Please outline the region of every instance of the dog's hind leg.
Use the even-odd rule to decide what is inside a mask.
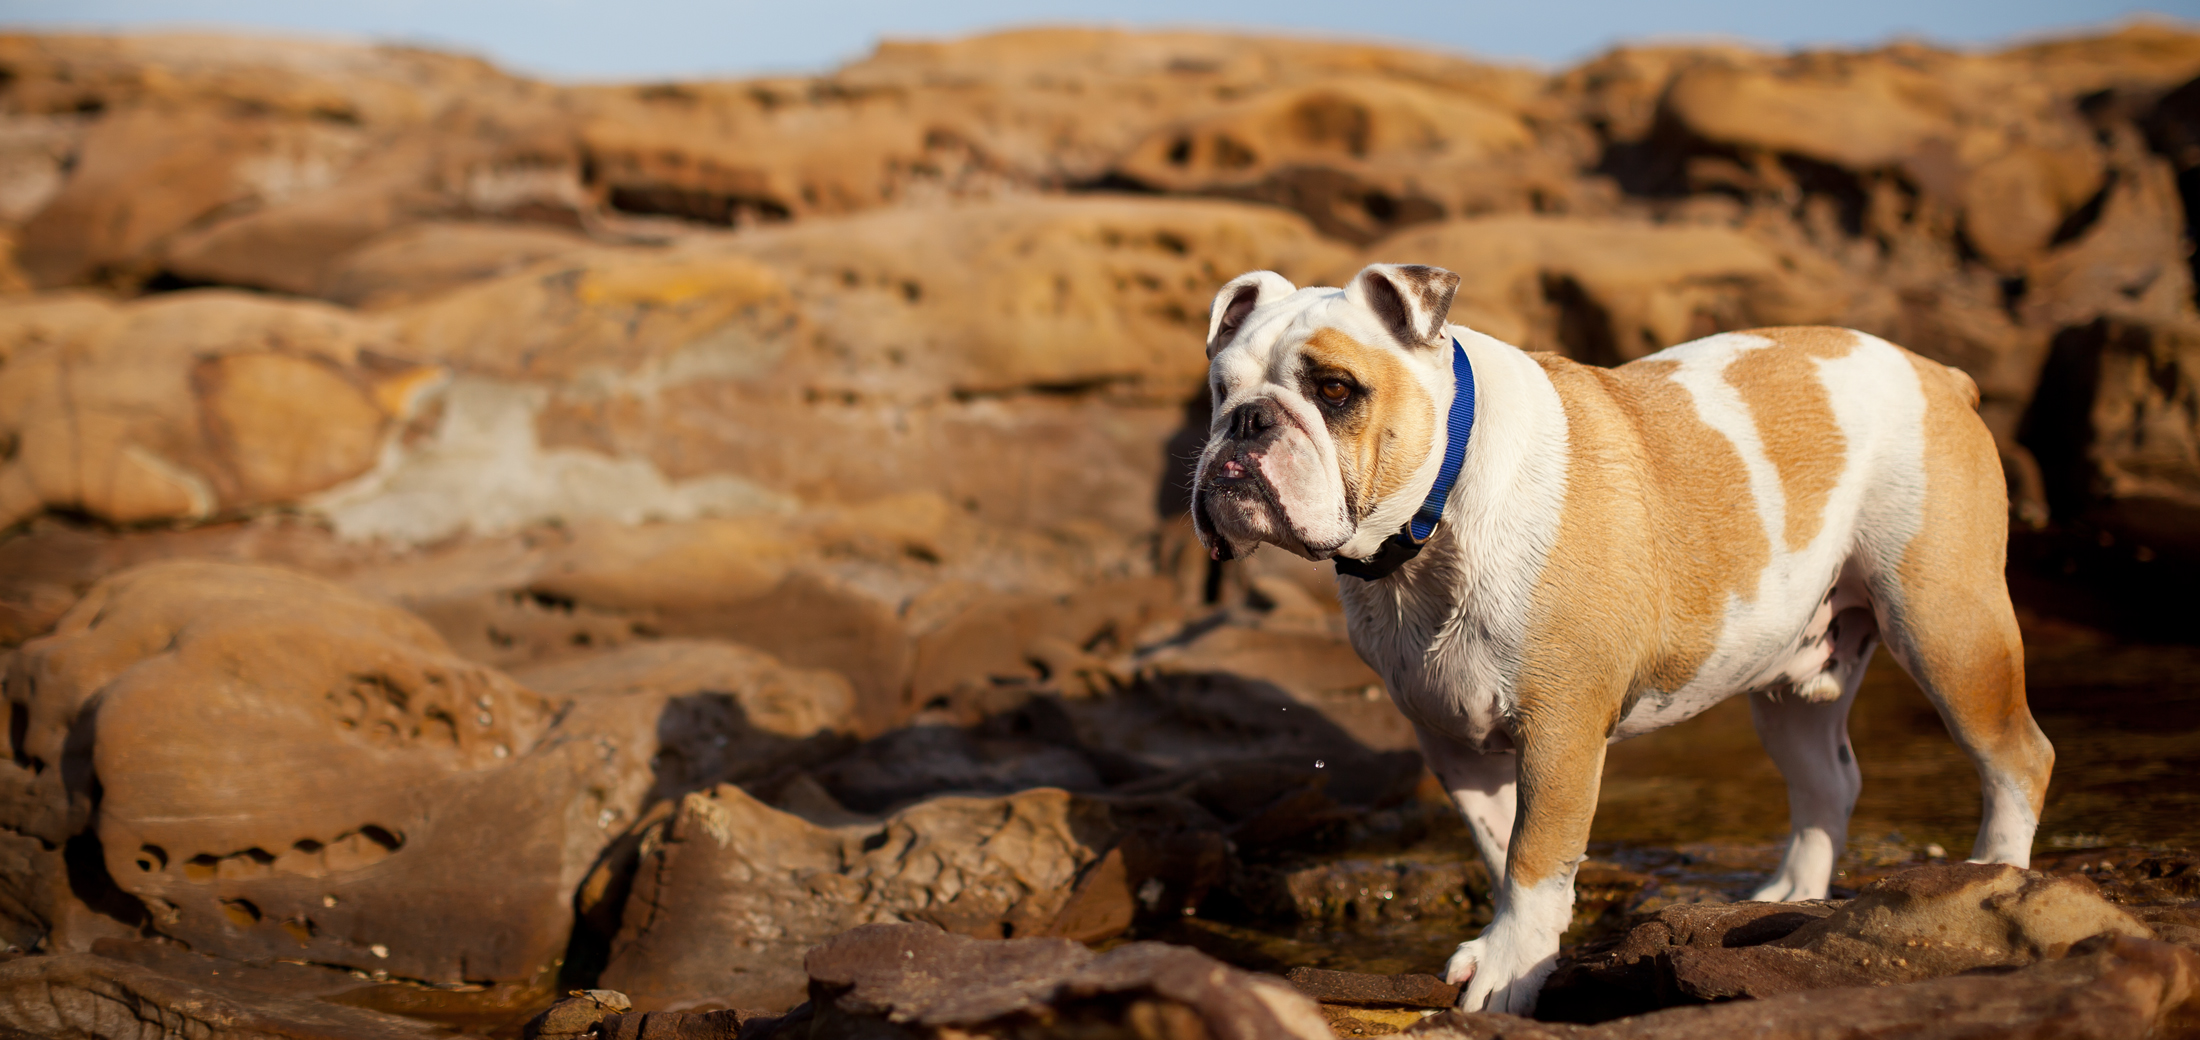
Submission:
[[[1844,848],[1849,819],[1861,787],[1861,775],[1847,735],[1847,718],[1866,666],[1877,645],[1876,626],[1868,609],[1852,608],[1836,616],[1826,635],[1832,646],[1825,681],[1814,688],[1838,692],[1832,699],[1811,700],[1796,690],[1752,693],[1749,705],[1761,742],[1787,781],[1792,837],[1779,869],[1751,898],[1772,901],[1826,898],[1834,868]]]
[[[1913,588],[1900,626],[1890,625],[1887,637],[1890,649],[1931,700],[1958,746],[1970,757],[1981,779],[1983,816],[1970,860],[2027,866],[2055,755],[2052,747],[2031,716],[2026,700],[2021,637],[1998,570],[1990,575],[1931,582],[1923,589]]]
[[[1493,892],[1502,889],[1509,844],[1517,808],[1518,756],[1511,752],[1481,753],[1458,741],[1416,725],[1425,761],[1454,801],[1469,826],[1488,872]]]
[[[2055,755],[2027,708],[2023,644],[2004,578],[2007,525],[2006,491],[1994,441],[1969,406],[1977,398],[1968,380],[1920,359],[1913,359],[1927,388],[1923,424],[1923,496],[1906,540],[1873,547],[1872,595],[1889,649],[1933,702],[1954,740],[1975,763],[1983,791],[1982,819],[1971,860],[2027,866]]]

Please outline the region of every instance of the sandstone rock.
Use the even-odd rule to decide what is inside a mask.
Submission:
[[[2057,335],[2044,372],[2042,391],[2026,421],[2025,437],[2038,455],[2056,516],[2072,519],[2089,516],[2155,550],[2189,558],[2200,552],[2191,535],[2200,499],[2200,411],[2200,322],[2157,323],[2103,318]]]
[[[1752,326],[1829,323],[1853,308],[1844,278],[1806,253],[1728,228],[1615,224],[1574,219],[1491,217],[1410,230],[1372,247],[1369,256],[1410,257],[1462,273],[1462,291],[1454,303],[1453,320],[1531,349],[1559,350],[1579,360],[1612,365],[1704,334]]]
[[[801,740],[769,731],[809,726],[844,688],[830,678],[786,673],[754,652],[712,646],[660,646],[544,674],[574,699],[552,702],[481,666],[455,658],[420,620],[315,579],[272,569],[177,561],[128,571],[97,586],[50,635],[17,654],[6,689],[25,725],[16,751],[31,773],[30,798],[14,829],[69,839],[89,815],[96,776],[98,808],[87,877],[113,877],[121,912],[198,950],[247,962],[294,958],[430,982],[540,984],[565,952],[578,883],[652,795],[801,759]],[[55,934],[64,949],[91,941],[94,922]]]
[[[442,1033],[427,1025],[393,1015],[306,999],[228,987],[206,980],[187,981],[132,964],[79,952],[0,960],[0,1023],[24,1035],[89,1037],[101,1040],[137,1040],[148,1035],[185,1035],[220,1040],[260,1040],[271,1036],[301,1040],[422,1040]]]
[[[344,312],[318,305],[274,302],[227,292],[180,294],[119,307],[78,297],[38,299],[0,309],[0,337],[8,340],[9,376],[0,382],[0,432],[14,448],[0,468],[0,519],[12,523],[45,508],[78,509],[117,523],[202,519],[219,512],[289,501],[358,475],[373,465],[391,420],[407,414],[438,373],[430,367],[379,364],[368,350],[370,334]]]
[[[591,240],[570,230],[521,223],[449,221],[410,224],[374,238],[332,258],[315,295],[362,309],[379,309],[414,302],[475,282],[506,276],[538,262],[591,247]]]
[[[1100,954],[1064,940],[1022,939],[985,943],[920,925],[868,925],[837,937],[806,955],[817,1036],[1002,1037],[1021,1035],[1037,1022],[1178,1040],[1199,1038],[1333,1037],[1311,1001],[1279,981],[1229,968],[1194,951],[1155,943],[1135,943]]]
[[[962,933],[992,937],[1046,935],[1074,929],[1093,939],[1094,901],[1105,896],[1124,906],[1155,872],[1133,876],[1128,868],[1182,871],[1183,865],[1141,862],[1131,846],[1110,857],[1151,814],[1134,803],[1117,805],[1040,787],[1003,798],[943,797],[917,804],[881,822],[826,828],[767,806],[736,786],[687,796],[661,837],[648,845],[602,983],[629,994],[645,1009],[675,1010],[700,1005],[785,1009],[802,1000],[803,980],[792,959],[799,950],[860,923],[923,920]],[[1196,808],[1162,805],[1159,834],[1202,826]],[[1130,925],[1130,913],[1122,912],[1112,915],[1114,931]]]
[[[1407,1035],[1452,1040],[1636,1040],[1763,1035],[1818,1037],[2039,1037],[2132,1038],[2172,1034],[2190,1027],[2200,954],[2151,940],[2112,937],[2083,944],[2068,957],[2001,975],[1964,975],[1907,984],[1818,990],[1698,1007],[1671,1009],[1592,1026],[1536,1022],[1508,1015],[1448,1012],[1407,1030]]]

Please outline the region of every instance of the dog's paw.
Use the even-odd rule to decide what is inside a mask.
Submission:
[[[1795,882],[1783,873],[1772,877],[1767,882],[1748,897],[1752,901],[1782,902],[1793,900],[1797,889]]]
[[[1556,948],[1545,952],[1528,949],[1527,944],[1507,941],[1503,935],[1486,935],[1460,945],[1447,963],[1444,978],[1450,983],[1463,986],[1457,1007],[1466,1011],[1487,1011],[1526,1015],[1533,1013],[1542,984],[1556,967]]]

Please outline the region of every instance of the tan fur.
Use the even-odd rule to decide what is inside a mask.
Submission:
[[[1647,691],[1672,692],[1686,684],[1715,649],[1728,596],[1750,597],[1770,556],[1740,454],[1723,434],[1699,420],[1689,392],[1671,380],[1672,362],[1645,360],[1610,371],[1584,366],[1555,355],[1537,354],[1567,412],[1570,461],[1557,545],[1538,587],[1518,691],[1522,747],[1523,806],[1532,796],[1547,753],[1576,761],[1550,761],[1551,776],[1593,777],[1581,790],[1548,789],[1562,804],[1539,804],[1523,821],[1514,853],[1522,882],[1532,884],[1562,867],[1585,839],[1595,800],[1597,765],[1577,762],[1580,755],[1600,756],[1606,738],[1635,696]]]
[[[1393,351],[1367,346],[1334,328],[1317,330],[1300,349],[1310,375],[1317,380],[1329,372],[1344,375],[1364,389],[1363,408],[1346,419],[1331,423],[1346,492],[1357,516],[1367,514],[1376,504],[1403,490],[1426,459],[1434,436],[1434,407],[1428,393]]]
[[[1969,376],[1913,354],[1909,356],[1924,388],[1926,508],[1919,533],[1908,543],[1896,575],[1904,615],[1932,619],[1931,624],[1905,626],[1914,635],[1905,655],[1911,670],[1945,717],[1952,735],[1976,761],[1994,760],[2015,769],[2028,781],[2033,814],[2040,812],[2055,754],[2029,714],[2026,698],[2022,639],[2005,585],[2006,487],[1992,436],[1974,410],[1978,392]]]
[[[1791,552],[1807,546],[1823,525],[1825,505],[1845,466],[1846,443],[1833,411],[1827,389],[1810,362],[1797,363],[1797,357],[1832,359],[1846,356],[1856,348],[1856,336],[1847,330],[1827,327],[1794,327],[1754,330],[1752,334],[1772,339],[1778,346],[1745,352],[1725,369],[1724,377],[1746,403],[1765,451],[1779,475],[1786,505],[1783,539]]]

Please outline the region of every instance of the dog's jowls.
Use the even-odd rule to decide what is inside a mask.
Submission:
[[[1881,639],[1927,693],[1980,773],[1985,804],[1973,859],[2025,865],[2054,756],[2026,708],[2021,640],[2003,579],[2007,502],[1997,454],[1967,376],[1868,335],[1837,328],[1781,328],[1715,335],[1609,370],[1530,353],[1445,321],[1458,276],[1431,267],[1370,265],[1342,289],[1296,287],[1270,271],[1241,275],[1216,296],[1207,347],[1215,417],[1194,485],[1194,526],[1218,560],[1247,555],[1264,542],[1312,559],[1371,557],[1423,503],[1442,465],[1455,339],[1472,362],[1478,415],[1442,523],[1416,556],[1385,578],[1338,578],[1353,642],[1416,728],[1428,763],[1458,803],[1498,884],[1495,920],[1446,965],[1466,1008],[1529,1012],[1571,915],[1573,874],[1585,851],[1607,743],[1681,721],[1732,695],[1747,694],[1762,741],[1790,784],[1791,842],[1758,899],[1824,897],[1860,784],[1845,721],[1865,664]]]

